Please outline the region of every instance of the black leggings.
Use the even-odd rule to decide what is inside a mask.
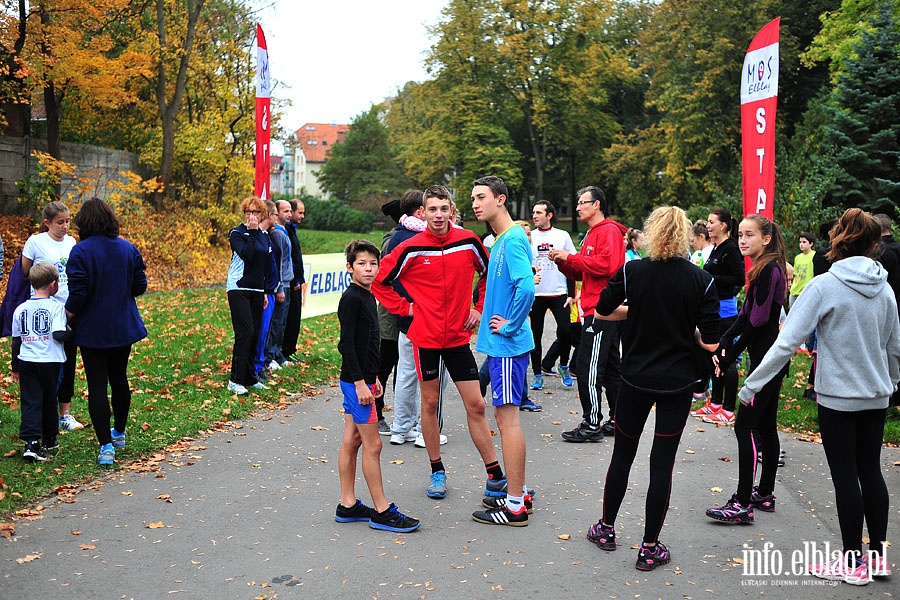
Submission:
[[[57,392],[57,403],[70,403],[74,395],[74,387],[76,367],[77,349],[74,341],[64,342],[64,348],[66,356],[66,360],[64,364],[62,374]]]
[[[627,488],[630,470],[637,452],[641,434],[652,407],[656,404],[655,432],[650,455],[650,478],[645,507],[645,528],[643,540],[646,544],[657,542],[668,508],[676,454],[689,412],[692,400],[692,393],[690,389],[670,394],[651,394],[640,391],[623,381],[620,391],[616,414],[615,444],[605,483],[603,505],[603,522],[613,526]]]
[[[572,327],[570,320],[570,308],[565,305],[567,298],[566,294],[557,296],[536,296],[534,300],[530,314],[530,322],[533,334],[534,348],[531,352],[531,363],[534,374],[541,374],[541,357],[542,353],[541,340],[543,334],[545,314],[547,310],[551,311],[557,326],[556,333],[559,343],[560,365],[568,367],[572,343],[570,331]]]
[[[711,404],[720,405],[726,410],[731,412],[735,411],[738,382],[737,368],[735,363],[728,365],[721,377],[717,377],[711,359],[710,362],[710,369],[712,385],[711,394]],[[721,318],[719,332],[720,337],[726,332],[738,317]]]
[[[80,348],[87,382],[89,412],[95,433],[101,446],[111,443],[110,420],[110,403],[111,401],[115,430],[125,433],[131,401],[131,394],[127,374],[127,367],[132,345],[122,347],[103,349]],[[107,385],[111,391],[110,397],[107,394]]]
[[[861,551],[863,522],[864,517],[868,529],[870,550],[880,553],[886,537],[889,509],[889,496],[881,468],[881,455],[886,409],[879,409],[845,412],[818,405],[818,419],[823,445],[834,485],[836,502],[844,552],[851,551]]]
[[[739,478],[736,496],[739,502],[745,506],[749,506],[752,489],[756,474],[757,452],[762,450],[762,460],[759,484],[759,494],[764,495],[771,494],[774,489],[780,446],[777,429],[777,415],[782,381],[790,368],[788,364],[754,396],[751,405],[742,405],[736,414],[735,431],[738,447],[738,468]],[[762,448],[756,448],[756,440],[753,434],[754,429],[757,433]]]
[[[264,293],[245,290],[230,290],[227,294],[234,334],[234,343],[232,357],[231,382],[248,387],[258,383],[255,374],[256,348],[262,321],[264,297]]]

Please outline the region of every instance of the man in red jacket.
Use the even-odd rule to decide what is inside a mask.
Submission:
[[[610,279],[623,265],[625,257],[624,235],[628,229],[608,217],[609,203],[601,188],[590,186],[579,191],[577,210],[580,220],[590,226],[578,254],[572,254],[560,249],[553,249],[549,255],[564,275],[582,281],[581,306],[584,315],[583,330],[578,352],[577,365],[579,395],[583,410],[583,422],[574,429],[561,434],[566,442],[601,442],[605,436],[615,434],[615,407],[620,385],[620,336],[617,322],[600,320],[595,313],[595,307],[601,293]],[[603,388],[605,388],[609,410],[609,420],[601,426],[602,415],[600,401]]]
[[[485,295],[485,277],[478,278],[477,303],[473,304],[472,285],[475,272],[485,275],[488,262],[487,252],[475,233],[452,226],[452,205],[449,190],[437,184],[426,189],[424,195],[426,230],[405,241],[384,257],[372,290],[379,302],[392,314],[414,317],[407,336],[412,343],[420,385],[422,406],[421,427],[432,469],[431,482],[427,490],[428,497],[440,499],[446,496],[446,471],[441,458],[437,412],[440,389],[438,375],[443,362],[461,395],[467,415],[469,433],[485,464],[488,475],[485,495],[505,498],[507,481],[499,464],[485,415],[485,406],[478,379],[478,367],[469,345],[473,329],[479,323]]]

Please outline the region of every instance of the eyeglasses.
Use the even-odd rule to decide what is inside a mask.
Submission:
[[[261,213],[261,211],[253,210],[248,210],[244,211],[245,216],[246,215],[260,215]]]
[[[583,201],[578,201],[577,204],[579,206],[587,204],[593,204],[598,201],[596,200],[581,200]]]

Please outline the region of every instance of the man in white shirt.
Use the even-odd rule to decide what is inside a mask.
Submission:
[[[540,390],[543,386],[543,378],[541,368],[541,339],[543,332],[545,313],[550,310],[556,322],[560,354],[560,362],[559,373],[565,386],[569,387],[574,384],[568,364],[572,346],[571,339],[570,306],[575,302],[575,282],[561,273],[554,261],[549,258],[549,252],[554,249],[560,249],[573,254],[577,251],[568,233],[552,226],[555,210],[554,204],[542,199],[533,206],[533,221],[536,227],[531,233],[531,242],[534,260],[532,265],[540,270],[540,282],[536,287],[535,299],[530,315],[530,322],[534,338],[534,349],[531,353],[531,360],[534,376],[531,389]]]

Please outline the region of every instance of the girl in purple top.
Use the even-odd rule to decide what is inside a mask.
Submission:
[[[749,273],[746,299],[736,321],[721,338],[719,349],[712,359],[718,372],[721,365],[733,364],[737,356],[746,349],[749,355],[749,372],[753,371],[777,338],[779,327],[779,319],[786,293],[786,255],[784,241],[778,226],[760,215],[751,215],[744,219],[739,225],[739,245],[741,253],[754,263]],[[723,522],[750,524],[754,519],[753,509],[758,508],[766,513],[774,511],[774,486],[780,447],[777,432],[777,410],[781,383],[789,368],[789,363],[746,404],[742,398],[734,429],[738,444],[739,481],[737,491],[724,506],[711,508],[706,511],[707,516]],[[752,430],[757,430],[762,447],[762,464],[759,487],[752,487],[756,476],[757,450]]]

